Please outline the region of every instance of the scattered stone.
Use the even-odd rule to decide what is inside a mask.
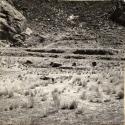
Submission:
[[[116,99],[123,99],[124,97],[124,92],[120,91],[119,91],[116,96]]]
[[[30,65],[33,63],[29,60],[28,59],[25,63],[25,64]]]
[[[51,61],[50,66],[54,67],[58,67],[63,66],[61,64],[52,62]]]
[[[50,77],[42,76],[44,77],[40,77],[41,80],[50,80]]]
[[[76,109],[78,105],[78,104],[75,100],[69,105],[69,109],[72,109],[70,110],[75,109]]]
[[[26,27],[26,31],[23,33],[29,36],[34,32],[28,27],[27,29]]]
[[[111,99],[110,98],[106,98],[102,101],[107,102],[111,101]]]
[[[98,64],[96,62],[92,62],[92,66],[94,67]]]
[[[76,65],[75,61],[72,65],[72,66],[76,66]]]

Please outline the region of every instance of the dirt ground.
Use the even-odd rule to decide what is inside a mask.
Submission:
[[[23,43],[23,46],[19,47],[10,47],[8,43],[1,44],[0,53],[0,125],[122,125],[124,121],[123,105],[124,93],[124,77],[125,55],[125,27],[116,23],[111,21],[109,18],[113,5],[109,2],[97,2],[88,4],[83,2],[72,2],[48,3],[33,0],[30,2],[21,0],[16,3],[18,9],[24,13],[28,20],[28,24],[34,33]]]

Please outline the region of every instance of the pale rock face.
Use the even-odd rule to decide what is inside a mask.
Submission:
[[[0,3],[0,29],[1,37],[0,39],[13,39],[13,36],[16,34],[21,34],[25,29],[26,31],[26,26],[27,22],[25,17],[14,7],[8,2],[5,0],[1,0]]]
[[[73,24],[74,22],[75,24],[75,22],[79,17],[80,16],[76,16],[72,14],[73,15],[70,15],[67,19],[67,21]]]
[[[28,27],[27,27],[24,33],[24,34],[29,36],[34,32]]]

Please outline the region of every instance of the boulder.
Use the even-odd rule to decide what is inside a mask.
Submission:
[[[111,15],[111,19],[115,22],[119,23],[120,25],[124,25],[125,27],[125,2],[123,1],[115,1],[115,7],[112,9],[114,9],[112,14]]]
[[[23,35],[21,33],[25,31],[27,27],[26,25],[27,23],[26,18],[12,5],[14,4],[6,1],[8,0],[1,0],[0,3],[0,39],[9,40],[14,42],[16,42],[12,44],[17,44],[15,43],[19,41],[17,40],[21,41],[19,39],[23,40],[25,39]],[[15,38],[15,35],[18,36],[16,35],[21,36],[17,38],[16,36]]]

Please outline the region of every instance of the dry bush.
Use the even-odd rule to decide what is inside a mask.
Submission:
[[[105,95],[110,95],[111,91],[110,87],[108,86],[103,86],[102,89],[103,89],[103,93],[107,94]]]
[[[75,79],[74,77],[73,85],[77,85],[82,86],[82,83],[81,78],[77,77]]]
[[[77,100],[73,99],[74,98],[67,95],[67,97],[63,97],[63,95],[60,101],[60,108],[63,109],[76,109],[78,105],[78,104]]]
[[[67,102],[62,102],[60,106],[61,109],[76,109],[77,107],[77,102],[74,100]]]
[[[32,96],[28,96],[30,97],[23,97],[22,101],[21,108],[33,108],[34,106],[34,101]]]
[[[115,97],[116,95],[116,99],[123,99],[124,97],[124,85],[123,84],[121,85],[116,86],[115,93],[116,93]]]
[[[72,100],[69,105],[68,108],[71,109],[76,109],[78,104],[79,103],[75,100]]]
[[[13,110],[17,108],[18,108],[18,104],[12,104],[9,106],[9,110]]]
[[[75,113],[78,114],[83,114],[84,110],[83,105],[82,103],[78,103],[80,104],[78,105]]]
[[[0,88],[0,96],[3,96],[1,95],[5,96],[9,97],[9,98],[14,96],[14,93],[22,94],[23,92],[23,90],[25,86],[26,85],[19,80],[17,79],[12,79],[8,77],[7,79],[6,77],[6,80],[1,81]]]
[[[22,118],[8,119],[7,121],[5,120],[0,120],[0,125],[35,125],[34,119],[30,117],[26,117]]]
[[[15,125],[35,125],[34,121],[31,117],[29,118],[20,119],[16,121],[15,120]]]
[[[86,97],[86,91],[83,91],[80,96],[80,99],[84,100],[88,99]]]
[[[73,76],[71,80],[70,79],[69,84],[73,85],[77,86],[75,85],[79,86],[86,87],[87,83],[87,82],[84,77],[78,76]]]
[[[54,103],[55,106],[58,110],[60,106],[60,99],[59,95],[60,97],[59,92],[57,88],[52,91],[52,96]]]
[[[13,97],[14,94],[12,90],[10,90],[5,87],[1,87],[0,92],[0,96],[7,96],[9,98]]]
[[[102,102],[100,101],[102,100],[99,92],[96,92],[92,91],[94,92],[88,91],[87,90],[86,97],[89,102],[98,103]]]
[[[1,87],[0,90],[0,96],[7,96],[8,92],[6,88],[5,87]]]
[[[99,90],[98,91],[98,87],[95,83],[95,85],[91,84],[93,85],[89,85],[87,89],[90,91],[94,92],[98,92]]]
[[[43,107],[42,114],[43,112],[42,117],[47,117],[48,113],[48,109],[47,108],[49,107],[45,107],[44,109]]]
[[[62,95],[58,89],[57,88],[53,90],[51,94],[52,94],[53,102],[54,100],[54,105],[56,108],[57,109],[61,108],[62,109],[76,109],[77,107],[77,101],[72,99],[74,98],[70,96],[70,94],[66,96],[66,97]]]
[[[7,106],[3,106],[5,112],[6,111],[14,110],[18,108],[19,108],[19,104],[18,104],[14,102],[7,104]]]

